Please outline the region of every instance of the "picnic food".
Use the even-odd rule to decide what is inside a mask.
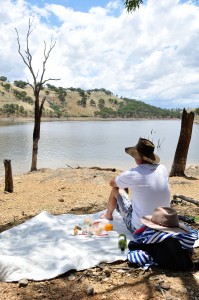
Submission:
[[[106,232],[113,230],[113,225],[106,220],[104,219],[98,219],[93,221],[89,218],[85,218],[87,219],[84,219],[82,224],[80,225],[75,225],[73,229],[73,234],[76,235],[83,235],[91,237],[92,236],[106,236],[110,235]]]
[[[110,231],[113,230],[113,225],[110,223],[106,223],[108,224],[105,224],[104,228],[106,231]]]

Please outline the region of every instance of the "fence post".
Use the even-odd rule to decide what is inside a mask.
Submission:
[[[6,160],[4,160],[5,174],[5,187],[4,191],[7,192],[12,193],[13,191],[13,179],[12,175],[11,160],[4,159]]]

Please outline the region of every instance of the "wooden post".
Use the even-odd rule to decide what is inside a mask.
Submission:
[[[5,158],[4,162],[5,172],[5,187],[4,191],[11,193],[13,192],[13,180],[12,175],[11,160],[6,160]]]
[[[184,108],[183,110],[181,124],[181,129],[179,138],[174,158],[169,177],[180,176],[185,176],[185,172],[187,156],[189,148],[189,145],[191,140],[193,123],[194,119],[194,113],[192,112],[188,113]]]

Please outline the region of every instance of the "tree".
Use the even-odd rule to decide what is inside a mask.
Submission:
[[[143,4],[144,1],[142,0],[123,0],[125,8],[126,8],[127,12],[131,12],[137,10],[135,9],[139,9],[140,5]]]
[[[18,47],[18,51],[24,63],[28,68],[32,76],[33,80],[33,84],[27,83],[32,87],[34,96],[34,122],[33,139],[32,160],[31,167],[31,171],[37,170],[38,143],[40,138],[40,132],[41,118],[44,105],[46,98],[44,96],[40,103],[40,92],[42,89],[44,84],[49,81],[54,80],[60,80],[51,78],[45,80],[44,77],[46,69],[46,64],[52,51],[56,44],[56,41],[53,42],[52,39],[48,50],[44,40],[44,52],[43,54],[44,58],[42,64],[42,68],[41,75],[39,71],[35,73],[32,60],[33,58],[30,49],[30,36],[33,30],[34,30],[33,25],[34,17],[31,21],[29,18],[29,23],[26,38],[26,48],[22,54],[20,40],[18,30],[15,28],[17,36]]]
[[[10,83],[4,83],[3,86],[5,90],[9,91],[11,87]]]
[[[20,88],[22,88],[22,89],[26,87],[27,84],[28,83],[21,80],[17,81],[16,79],[14,82],[14,85]]]
[[[7,81],[7,77],[3,76],[0,76],[0,81],[4,81],[3,82]]]
[[[127,11],[127,12],[131,12],[136,10],[138,8],[139,10],[140,5],[143,4],[143,0],[124,0],[124,5]]]
[[[170,177],[177,176],[185,176],[185,171],[187,156],[190,142],[192,134],[193,123],[194,119],[194,113],[192,112],[188,113],[184,108],[183,111],[181,125],[181,130],[174,158],[170,174]]]
[[[98,106],[101,110],[102,109],[105,107],[105,100],[103,99],[99,99]]]

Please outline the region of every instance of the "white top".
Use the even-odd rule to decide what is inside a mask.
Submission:
[[[151,215],[156,207],[163,206],[170,207],[170,196],[169,177],[167,169],[163,165],[159,164],[142,164],[125,172],[120,175],[116,177],[115,182],[119,188],[128,188],[132,190],[132,206],[133,210],[132,215],[132,225],[137,229],[143,224],[140,222],[140,218],[146,215]]]

